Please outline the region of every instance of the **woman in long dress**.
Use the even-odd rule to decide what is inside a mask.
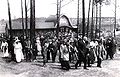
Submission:
[[[40,39],[38,36],[36,39],[36,43],[38,54],[38,55],[42,55],[41,54],[42,49]]]
[[[8,49],[8,43],[4,40],[3,39],[1,46],[2,51],[3,53],[3,57],[8,57],[9,56]]]
[[[20,40],[16,40],[14,44],[14,52],[16,60],[16,62],[21,62],[23,60],[21,59],[25,59],[24,58],[22,50],[22,46],[20,42]]]

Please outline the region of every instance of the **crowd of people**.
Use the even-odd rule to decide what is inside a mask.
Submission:
[[[56,61],[56,56],[60,57],[58,59],[59,63],[60,62],[62,70],[63,69],[68,70],[71,68],[70,64],[73,63],[76,69],[83,63],[84,66],[82,67],[85,69],[89,69],[86,67],[91,67],[96,61],[97,63],[97,67],[102,67],[101,65],[102,61],[109,58],[112,59],[114,58],[114,56],[116,49],[116,44],[114,38],[110,37],[106,39],[105,39],[102,37],[98,39],[94,39],[90,40],[90,39],[84,36],[84,37],[79,36],[75,36],[75,33],[73,32],[69,33],[60,33],[58,38],[54,33],[49,33],[45,34],[37,35],[34,41],[35,45],[34,43],[35,46],[31,47],[31,43],[29,38],[25,39],[22,38],[17,36],[11,39],[3,39],[2,41],[1,48],[3,55],[3,57],[10,57],[12,62],[13,61],[14,61],[18,63],[22,62],[23,60],[26,61],[37,61],[37,56],[42,56],[43,64],[43,66],[46,66],[48,61],[51,60],[54,64]]]

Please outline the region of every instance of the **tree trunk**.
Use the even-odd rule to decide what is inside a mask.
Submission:
[[[24,38],[24,25],[23,14],[23,1],[21,0],[21,9],[22,19],[22,23],[23,35],[23,40]]]
[[[94,20],[93,16],[94,18],[94,0],[93,0],[92,5],[92,17],[91,21],[92,19],[91,24],[91,39],[92,41],[94,37],[93,33],[94,29],[94,23],[93,18]]]
[[[99,37],[100,39],[101,31],[101,8],[102,2],[100,2],[99,11]]]
[[[96,25],[95,29],[96,27],[95,32],[95,38],[97,38],[97,29],[98,17],[98,4],[96,2]]]
[[[88,14],[87,26],[87,37],[89,37],[89,22],[90,24],[89,20],[90,14],[90,10],[91,0],[89,0],[89,3]]]
[[[8,8],[8,10],[9,22],[10,33],[10,37],[11,39],[13,35],[12,34],[12,27],[11,16],[10,7],[9,0],[7,0]]]
[[[83,14],[82,23],[82,39],[85,35],[85,0],[82,0],[82,14],[83,12],[82,16]]]
[[[26,33],[26,38],[28,38],[28,26],[27,13],[27,5],[26,0],[25,1],[25,24],[26,28],[25,35]]]
[[[79,24],[79,2],[81,1],[78,0],[78,4],[77,15],[77,38],[78,40],[79,32],[79,27],[80,29]]]
[[[35,38],[35,0],[31,0],[30,3],[30,9],[31,7],[30,14],[30,35],[31,47],[34,47],[35,42],[34,44]]]

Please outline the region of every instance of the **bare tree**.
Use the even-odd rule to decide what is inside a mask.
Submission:
[[[23,13],[23,1],[21,0],[21,9],[22,19],[22,23],[23,35],[23,39],[24,37],[24,24]]]
[[[30,36],[31,46],[34,47],[35,34],[35,0],[30,0]]]
[[[85,35],[85,0],[82,0],[82,16],[83,14],[82,23],[82,39]]]
[[[89,0],[88,14],[87,25],[87,37],[89,37],[89,25],[90,21],[89,23],[90,12],[91,0]]]
[[[8,10],[9,22],[10,34],[10,39],[12,36],[12,25],[11,16],[10,7],[9,0],[7,0],[8,8]]]
[[[27,11],[28,13],[27,8],[27,4],[26,0],[25,1],[25,24],[26,30],[25,33],[27,38],[28,36],[28,19],[27,14],[28,16]]]

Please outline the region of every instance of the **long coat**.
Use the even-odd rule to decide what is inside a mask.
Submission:
[[[81,59],[86,57],[87,53],[86,43],[82,40],[78,40],[78,58]]]
[[[96,52],[97,57],[98,57],[103,60],[104,59],[104,55],[106,55],[106,51],[103,45],[101,44],[102,45],[98,45],[97,48],[97,54]]]

